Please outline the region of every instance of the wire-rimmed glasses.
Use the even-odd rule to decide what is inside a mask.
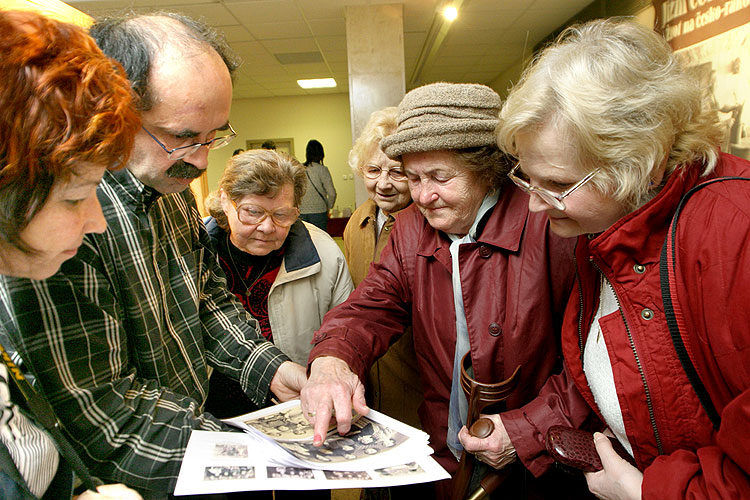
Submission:
[[[543,201],[557,210],[564,211],[566,208],[563,200],[568,196],[581,187],[598,173],[600,169],[597,168],[589,173],[568,189],[561,193],[555,193],[544,188],[532,186],[527,179],[520,177],[516,174],[520,166],[518,162],[508,174],[508,176],[514,184],[529,194],[537,194]]]
[[[256,225],[262,223],[267,217],[271,217],[272,221],[278,226],[284,228],[291,226],[297,219],[300,213],[299,209],[295,207],[285,208],[270,212],[259,206],[251,204],[244,204],[238,205],[232,200],[232,204],[234,205],[238,220],[243,224],[248,225]]]
[[[395,182],[402,182],[407,178],[402,168],[397,168],[385,169],[375,164],[369,164],[364,166],[363,171],[363,175],[367,178],[373,180],[378,180],[384,171],[390,179]]]
[[[170,160],[178,160],[191,155],[197,151],[200,147],[207,147],[209,150],[223,147],[230,143],[237,135],[231,124],[227,123],[230,133],[224,136],[214,138],[206,142],[196,142],[196,143],[171,149],[168,148],[144,126],[142,128],[167,154]]]

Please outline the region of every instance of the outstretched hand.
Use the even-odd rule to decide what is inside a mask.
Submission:
[[[280,365],[271,381],[270,390],[283,402],[299,398],[301,390],[307,380],[305,368],[299,364],[287,361]]]
[[[301,392],[301,407],[304,415],[313,426],[314,432],[313,446],[318,446],[322,445],[329,428],[332,416],[335,416],[338,433],[343,434],[349,433],[352,421],[352,409],[360,415],[365,415],[370,411],[365,402],[364,387],[357,375],[353,373],[345,362],[338,358],[328,356],[315,359],[312,363],[310,377]]]
[[[516,460],[516,453],[506,430],[499,415],[495,414],[493,415],[483,415],[480,417],[491,419],[494,425],[494,430],[489,436],[483,439],[472,436],[465,425],[458,434],[459,439],[467,453],[472,453],[479,460],[497,469],[503,468]]]
[[[608,438],[604,434],[594,433],[594,442],[603,466],[602,470],[585,474],[589,489],[596,497],[605,500],[641,500],[641,487],[643,479],[643,474],[629,463],[617,454]]]

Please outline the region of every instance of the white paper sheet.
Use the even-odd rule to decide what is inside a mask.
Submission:
[[[332,431],[321,448],[312,447],[312,429],[301,414],[298,400],[226,420],[226,422],[243,429],[245,433],[192,431],[175,490],[175,495],[204,494],[238,491],[272,490],[294,490],[381,487],[434,481],[450,478],[447,473],[431,456],[427,434],[373,410],[365,417],[360,418],[353,427],[353,432],[343,437]]]

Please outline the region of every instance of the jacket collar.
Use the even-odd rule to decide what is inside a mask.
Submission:
[[[479,229],[476,239],[477,243],[500,248],[512,253],[519,250],[524,229],[528,215],[528,195],[510,185],[506,185],[501,190],[498,201],[485,217],[484,226]],[[422,256],[432,256],[438,253],[441,248],[447,251],[451,241],[446,234],[431,227],[423,215],[423,229],[416,253]],[[415,205],[414,210],[418,210]]]
[[[117,171],[106,171],[104,177],[109,185],[118,192],[118,196],[124,205],[134,211],[141,209],[146,213],[161,195],[158,191],[144,184],[126,167]]]
[[[289,272],[308,267],[320,262],[320,257],[310,235],[309,230],[301,220],[297,220],[290,228],[289,234],[287,237],[288,242],[287,251],[285,258],[285,269]]]
[[[287,238],[287,246],[284,257],[284,266],[287,272],[291,272],[297,270],[309,267],[321,261],[320,258],[307,228],[301,220],[297,220],[290,228]],[[220,239],[224,237],[226,233],[224,229],[221,228],[213,217],[206,217],[205,222],[207,231],[216,248]]]
[[[354,222],[358,227],[363,228],[372,221],[376,221],[377,205],[372,199],[368,199],[362,204],[367,208],[359,214],[357,219],[354,219]],[[388,214],[389,219],[393,219],[401,212],[412,205],[411,204],[397,211]]]
[[[664,187],[654,198],[636,210],[624,216],[601,234],[594,236],[582,235],[579,239],[594,258],[603,271],[611,273],[616,269],[630,269],[634,262],[645,265],[658,262],[661,248],[674,212],[682,197],[688,190],[699,182],[700,169],[697,164],[684,168],[680,168],[670,175]]]

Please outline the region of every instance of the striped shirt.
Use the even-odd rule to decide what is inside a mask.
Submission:
[[[280,364],[290,359],[257,332],[257,324],[229,291],[190,190],[164,196],[139,182],[127,169],[106,173],[97,193],[109,228],[102,234],[87,235],[76,257],[66,262],[59,273],[44,281],[2,277],[0,285],[6,289],[20,334],[11,341],[66,427],[67,433],[94,473],[107,482],[123,482],[136,488],[162,494],[173,489],[191,429],[214,430],[226,429],[219,420],[202,411],[208,389],[208,365],[237,380],[256,405],[262,406],[267,397],[271,380]]]
[[[37,497],[42,497],[55,475],[59,462],[59,456],[52,440],[47,433],[37,426],[21,411],[19,407],[10,401],[8,370],[5,364],[0,361],[0,440],[7,449],[16,467],[26,483],[30,491]]]

